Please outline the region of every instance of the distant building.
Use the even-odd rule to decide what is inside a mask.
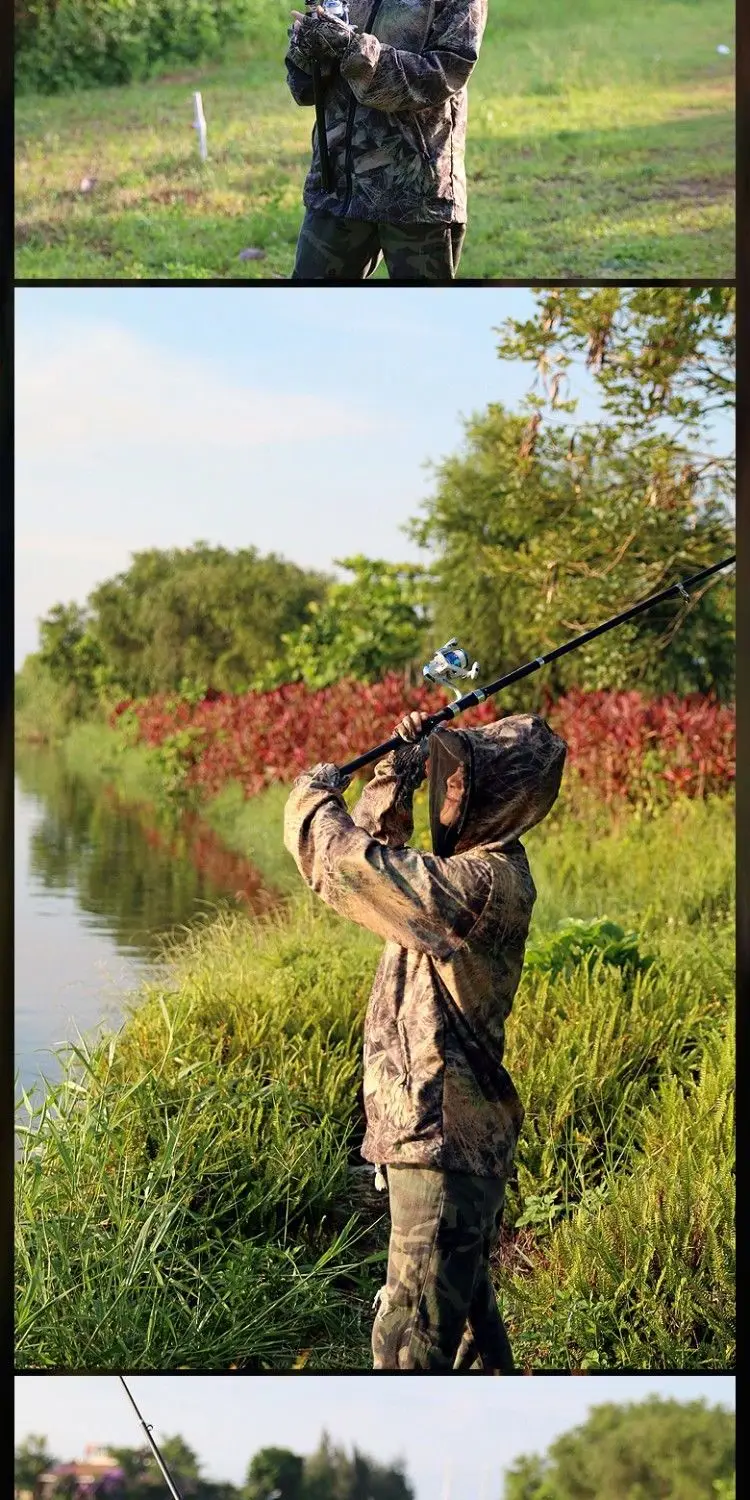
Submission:
[[[70,1463],[58,1463],[40,1475],[37,1484],[37,1500],[51,1500],[55,1494],[63,1493],[78,1500],[86,1500],[86,1497],[115,1496],[124,1488],[124,1474],[115,1457],[100,1446],[91,1444],[85,1447],[83,1459]]]

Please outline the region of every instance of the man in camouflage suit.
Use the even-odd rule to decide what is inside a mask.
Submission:
[[[510,1373],[514,1361],[489,1274],[490,1255],[499,1235],[505,1188],[512,1168],[524,1110],[503,1063],[504,1027],[520,980],[526,939],[536,892],[520,837],[549,813],[559,790],[567,747],[539,716],[510,716],[476,730],[440,728],[413,744],[422,716],[412,713],[397,728],[406,743],[382,759],[350,816],[342,794],[348,783],[331,764],[320,765],[296,779],[286,806],[284,839],[305,881],[329,906],[387,940],[366,1011],[364,1054],[365,1159],[387,1174],[392,1225],[387,1276],[373,1330],[374,1368],[440,1371],[478,1367],[489,1373]],[[428,774],[432,854],[407,847],[413,828],[412,793]]]
[[[445,282],[455,278],[466,228],[466,183],[464,157],[467,122],[467,83],[478,57],[487,14],[487,0],[350,0],[350,27],[319,9],[294,21],[286,61],[289,88],[299,105],[313,105],[312,62],[319,62],[325,87],[326,133],[332,180],[329,192],[322,186],[317,129],[313,136],[313,155],[303,194],[306,211],[299,237],[293,280],[366,280],[384,255],[390,279],[405,282]]]

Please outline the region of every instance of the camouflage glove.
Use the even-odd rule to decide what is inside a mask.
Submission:
[[[288,31],[289,44],[287,50],[285,61],[309,75],[312,71],[313,62],[311,57],[301,51],[297,44],[297,28],[293,26]],[[332,76],[336,68],[331,59],[321,64],[321,76],[325,81]]]
[[[393,770],[398,779],[402,781],[407,788],[416,789],[424,780],[426,772],[426,763],[429,756],[429,736],[414,742],[406,741],[391,752],[393,759]]]
[[[310,60],[323,63],[337,62],[344,56],[355,30],[336,18],[315,12],[298,21],[294,40],[294,44],[298,52]]]
[[[420,734],[427,716],[417,709],[408,713],[394,726],[393,733],[402,741],[386,758],[386,768],[389,761],[393,772],[407,789],[415,790],[425,778],[427,761],[430,753],[429,735]]]
[[[311,784],[333,790],[343,792],[350,784],[351,776],[343,776],[338,767],[331,763],[319,763],[308,772]]]

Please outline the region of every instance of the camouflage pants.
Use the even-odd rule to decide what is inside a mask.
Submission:
[[[499,1235],[506,1184],[496,1179],[415,1167],[388,1167],[387,1172],[392,1224],[386,1285],[381,1292],[372,1337],[375,1370],[457,1371],[478,1368],[488,1373],[513,1373],[514,1367],[510,1344],[489,1274],[490,1253]]]
[[[328,214],[307,210],[300,231],[292,280],[364,281],[370,277],[384,256],[390,280],[401,282],[446,282],[454,279],[460,258],[466,226],[462,224],[414,224],[399,226],[344,219]]]

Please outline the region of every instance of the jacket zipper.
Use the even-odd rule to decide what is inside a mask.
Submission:
[[[346,188],[342,216],[346,214],[352,195],[352,177],[351,164],[353,125],[357,106],[356,97],[352,94],[352,98],[349,105],[345,143],[345,166]],[[364,30],[369,33],[383,0],[375,0],[367,19]]]

